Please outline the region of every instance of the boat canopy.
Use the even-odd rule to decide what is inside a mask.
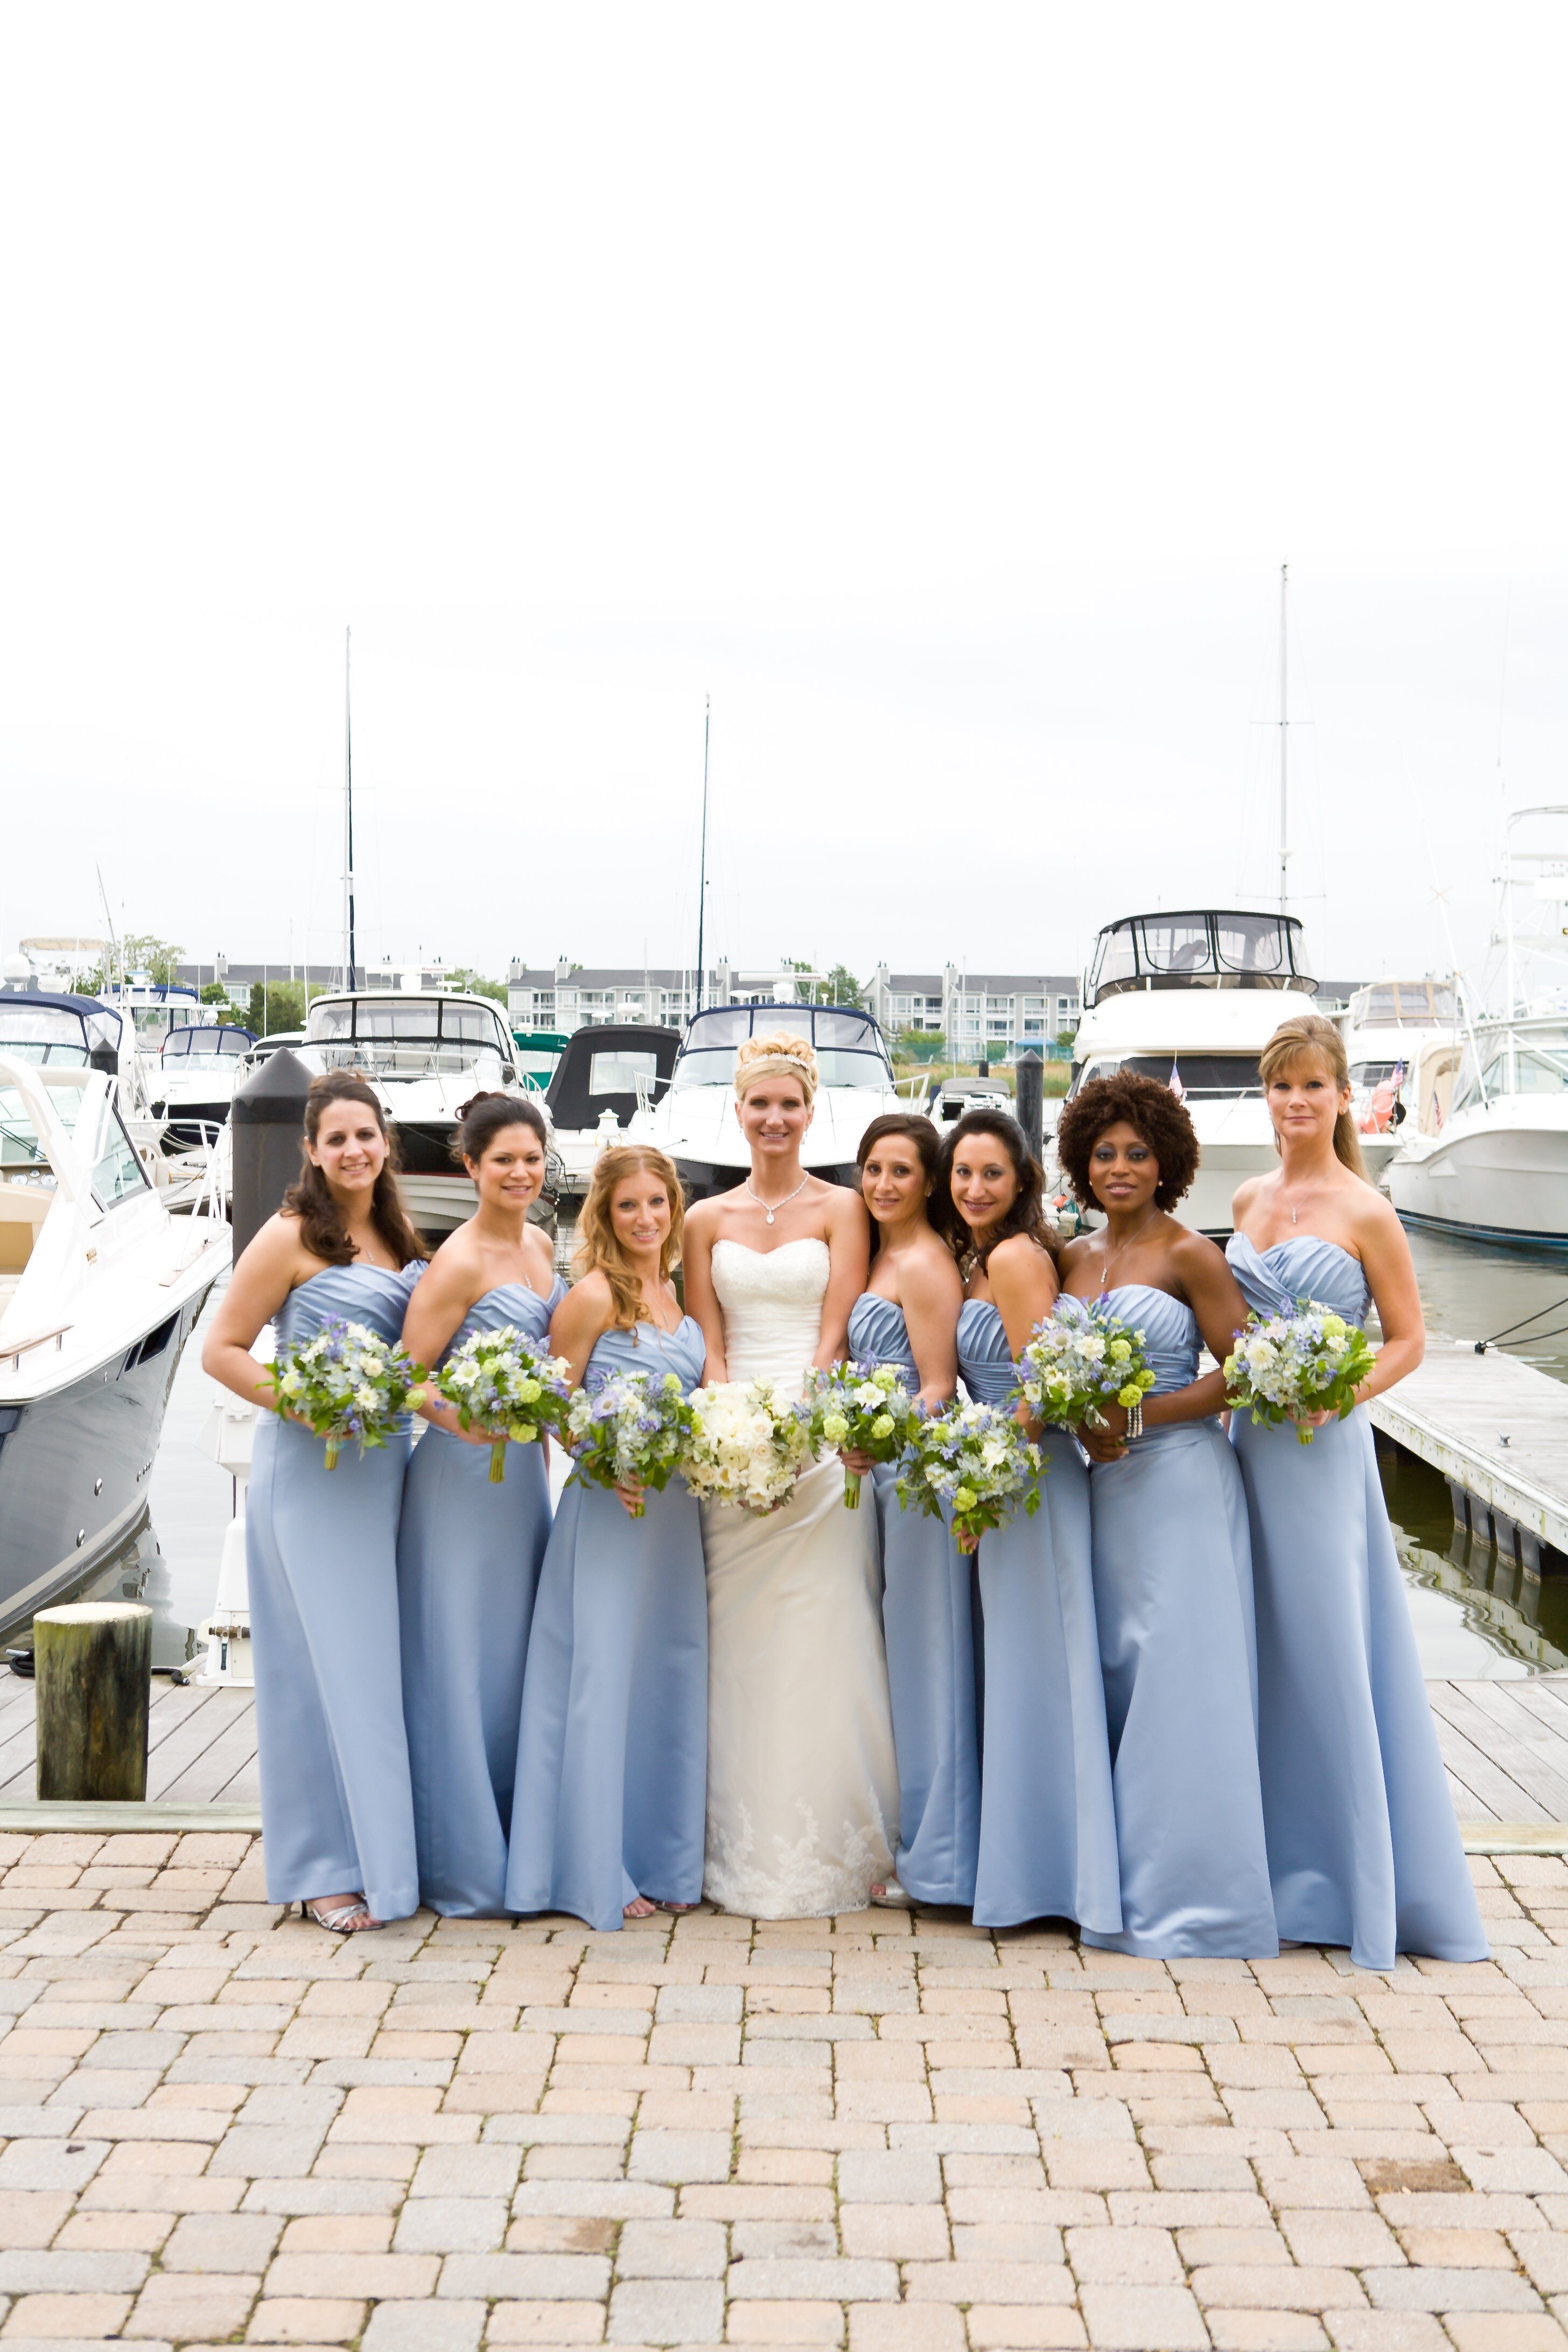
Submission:
[[[624,1128],[638,1110],[638,1082],[648,1103],[658,1099],[667,1090],[680,1046],[679,1031],[650,1024],[594,1024],[571,1033],[546,1090],[546,1101],[557,1131],[593,1129],[607,1108]]]
[[[210,1026],[189,1025],[171,1032],[162,1049],[162,1058],[166,1063],[182,1056],[217,1057],[241,1057],[256,1041],[256,1034],[239,1024]]]
[[[90,998],[31,992],[0,993],[0,1053],[28,1062],[60,1066],[95,1067],[117,1074],[123,1023],[120,1012]]]
[[[1300,921],[1281,914],[1209,909],[1142,914],[1121,918],[1100,931],[1086,975],[1083,1001],[1089,1005],[1127,991],[1189,989],[1290,989],[1312,993],[1317,984],[1308,974]]]
[[[881,1028],[873,1016],[857,1008],[766,1002],[711,1008],[692,1016],[672,1078],[672,1087],[731,1084],[738,1047],[747,1036],[781,1030],[809,1039],[816,1050],[822,1086],[886,1089],[894,1082]]]
[[[394,995],[381,992],[317,998],[308,1009],[305,1045],[325,1048],[328,1062],[409,1073],[417,1070],[456,1072],[471,1065],[479,1053],[489,1053],[510,1064],[513,1055],[512,1037],[500,1007],[486,1000],[441,993]]]
[[[1426,979],[1416,981],[1381,981],[1355,992],[1350,999],[1348,1018],[1352,1027],[1455,1027],[1459,1017],[1454,990],[1447,982]]]

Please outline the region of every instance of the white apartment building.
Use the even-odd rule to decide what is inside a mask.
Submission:
[[[1000,975],[975,971],[951,962],[939,972],[894,973],[879,964],[866,989],[866,1003],[890,1037],[908,1028],[942,1035],[954,1060],[1012,1061],[1019,1051],[1031,1046],[1049,1058],[1061,1034],[1076,1030],[1081,1011],[1079,978],[1060,975]]]
[[[562,959],[552,967],[531,969],[514,961],[508,973],[508,1009],[512,1029],[568,1034],[584,1026],[622,1023],[682,1026],[696,1009],[695,972],[690,969],[576,967]],[[738,1003],[795,1001],[826,976],[819,973],[742,969],[721,961],[710,969],[701,992],[703,1008]]]

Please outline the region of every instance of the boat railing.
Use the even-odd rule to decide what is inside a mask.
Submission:
[[[64,1337],[75,1327],[73,1322],[68,1321],[16,1340],[6,1339],[0,1342],[0,1362],[8,1363],[14,1372],[18,1369],[22,1355],[53,1341],[58,1351],[62,1348]]]

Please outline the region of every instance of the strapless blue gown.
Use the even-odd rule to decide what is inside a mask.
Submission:
[[[1062,1432],[1047,1432],[1044,1445],[1049,1467],[1040,1482],[1040,1509],[1032,1518],[1018,1511],[1002,1529],[983,1536],[977,1555],[984,1656],[981,1816],[973,1913],[976,1924],[1005,1927],[1044,1916],[1063,1916],[1109,1934],[1121,1927],[1114,1806],[1092,1588],[1088,1475],[1077,1447]],[[969,1300],[961,1310],[958,1331],[959,1369],[972,1399],[1001,1403],[1015,1387],[1016,1370],[1000,1314],[990,1302]]]
[[[267,1885],[270,1901],[288,1902],[362,1891],[374,1916],[391,1920],[415,1912],[419,1897],[410,1772],[403,1700],[396,1559],[397,1531],[409,1441],[407,1427],[365,1455],[347,1444],[329,1474],[323,1441],[265,1408],[258,1413],[247,1507],[247,1552]],[[275,1319],[279,1353],[310,1338],[330,1319],[355,1320],[396,1341],[423,1261],[396,1273],[363,1265],[328,1268],[292,1290]]]
[[[1481,1960],[1489,1955],[1436,1740],[1364,1409],[1345,1419],[1322,1425],[1305,1447],[1292,1426],[1254,1425],[1247,1411],[1233,1414],[1232,1437],[1250,1508],[1257,1600],[1262,1792],[1276,1914],[1282,1937],[1348,1948],[1355,1964],[1386,1971],[1401,1950],[1452,1960]],[[1308,1297],[1359,1322],[1370,1305],[1363,1267],[1353,1255],[1318,1236],[1296,1235],[1262,1253],[1237,1233],[1226,1253],[1250,1310],[1279,1314]]]
[[[524,1666],[536,1587],[552,1521],[542,1444],[507,1444],[503,1482],[489,1483],[490,1452],[432,1425],[415,1447],[406,1475],[398,1550],[404,1685],[422,1898],[444,1916],[493,1916],[505,1909],[507,1850]],[[530,1339],[543,1340],[566,1286],[557,1279],[547,1299],[524,1284],[500,1285],[475,1302],[447,1353],[478,1332],[511,1325]]]
[[[1148,1958],[1273,1957],[1279,1949],[1268,1874],[1257,1747],[1258,1696],[1251,1563],[1246,1501],[1233,1454],[1216,1418],[1146,1430],[1120,1463],[1093,1465],[1090,1475],[1094,1584],[1114,1778],[1123,1923],[1120,1936],[1086,1935],[1083,1940]],[[1112,1311],[1143,1335],[1157,1392],[1185,1387],[1196,1377],[1200,1337],[1191,1307],[1163,1291],[1132,1284],[1109,1293]]]
[[[948,1520],[900,1507],[895,1465],[876,1465],[873,1486],[884,1580],[882,1613],[900,1788],[900,1836],[896,1865],[900,1883],[910,1895],[927,1904],[970,1906],[974,1899],[980,1815],[978,1588],[972,1563],[956,1547]],[[902,1312],[895,1302],[869,1291],[857,1298],[848,1320],[848,1353],[858,1361],[896,1364],[913,1391],[920,1381]]]
[[[518,1913],[564,1911],[604,1931],[621,1927],[623,1906],[637,1895],[695,1905],[702,1894],[707,1759],[708,1613],[700,1507],[678,1475],[664,1492],[647,1494],[644,1517],[633,1520],[610,1489],[571,1483],[561,1498],[541,1573],[523,1686],[506,1894],[507,1909]],[[602,1334],[588,1360],[586,1385],[615,1371],[676,1372],[686,1392],[700,1381],[705,1349],[699,1324],[688,1318],[669,1335],[647,1323]]]

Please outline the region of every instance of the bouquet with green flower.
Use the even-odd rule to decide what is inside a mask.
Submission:
[[[789,1502],[800,1475],[811,1461],[809,1414],[801,1405],[781,1400],[771,1380],[760,1379],[750,1383],[726,1382],[700,1387],[689,1394],[690,1429],[680,1465],[683,1478],[700,1501],[727,1502],[763,1516]]]
[[[676,1375],[618,1370],[574,1393],[566,1422],[566,1436],[574,1458],[574,1479],[611,1488],[636,1486],[662,1492],[679,1463],[689,1439],[692,1414]],[[639,1498],[630,1515],[644,1517],[645,1506]]]
[[[1302,1416],[1324,1411],[1344,1420],[1354,1407],[1356,1391],[1376,1360],[1363,1329],[1319,1302],[1301,1297],[1289,1314],[1251,1314],[1224,1367],[1227,1398],[1235,1407],[1249,1407],[1254,1423],[1279,1424],[1296,1419],[1300,1443],[1311,1444],[1314,1432]]]
[[[1155,1375],[1144,1358],[1144,1335],[1115,1318],[1103,1299],[1089,1301],[1063,1294],[1022,1351],[1017,1393],[1037,1421],[1052,1426],[1105,1428],[1104,1406],[1112,1402],[1131,1411],[1154,1385]]]
[[[448,1354],[431,1384],[437,1396],[455,1408],[462,1430],[481,1430],[492,1437],[489,1483],[503,1481],[506,1444],[529,1444],[563,1423],[572,1393],[565,1360],[551,1357],[543,1346],[510,1325],[476,1332]]]
[[[358,1322],[331,1318],[310,1339],[285,1350],[268,1369],[278,1411],[292,1415],[325,1441],[325,1468],[333,1470],[343,1444],[357,1441],[361,1454],[384,1446],[406,1411],[411,1391],[426,1375],[400,1346]]]
[[[900,1455],[921,1414],[919,1403],[907,1389],[896,1364],[843,1361],[826,1370],[814,1370],[808,1374],[804,1401],[810,1410],[810,1437],[816,1453],[843,1450],[863,1452],[879,1463],[893,1462]],[[860,1499],[861,1474],[846,1468],[844,1499],[847,1508],[858,1508]]]
[[[1026,1516],[1032,1516],[1040,1506],[1037,1481],[1046,1465],[1039,1446],[1028,1440],[1011,1409],[975,1402],[950,1406],[943,1413],[921,1419],[900,1458],[898,1495],[901,1506],[918,1507],[928,1516],[940,1516],[944,1507],[950,1509],[954,1534],[963,1550],[973,1550],[984,1533],[1002,1527],[1021,1502]]]

